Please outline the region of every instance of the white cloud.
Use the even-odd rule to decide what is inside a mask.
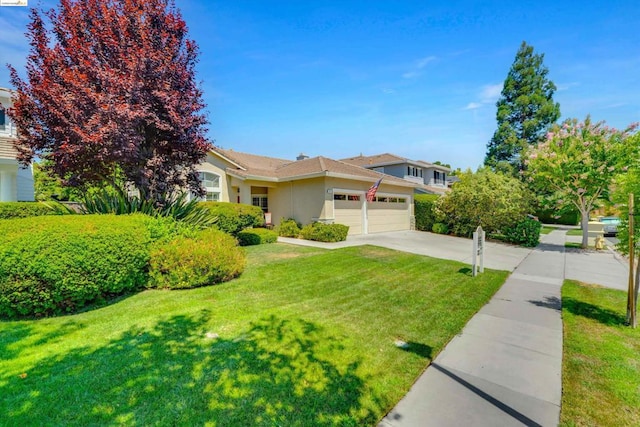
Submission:
[[[437,58],[434,56],[428,56],[418,61],[417,66],[418,69],[422,69],[423,68],[431,62],[435,61]]]
[[[556,86],[558,91],[564,91],[576,86],[578,86],[581,84],[578,82],[570,82],[568,83],[558,83]]]
[[[411,70],[404,73],[402,75],[403,78],[406,79],[416,78],[422,74],[421,70],[425,68],[429,64],[437,60],[437,56],[428,56],[418,60],[415,65]]]
[[[396,92],[397,91],[391,88],[382,88],[381,91],[385,94],[395,94]]]
[[[492,84],[483,86],[483,87],[480,93],[480,99],[482,103],[495,103],[499,98],[503,88],[503,82],[498,84]]]
[[[479,89],[477,97],[477,101],[472,102],[468,103],[466,107],[462,108],[465,110],[473,110],[481,108],[487,105],[494,104],[498,99],[502,91],[503,85],[502,83],[498,84],[488,84],[483,86]]]

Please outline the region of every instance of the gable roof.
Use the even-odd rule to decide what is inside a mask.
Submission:
[[[315,177],[326,176],[344,178],[367,182],[374,182],[382,177],[386,183],[402,186],[415,187],[415,184],[399,178],[377,172],[354,165],[321,156],[294,161],[227,150],[216,147],[211,151],[240,166],[241,167],[228,167],[225,172],[243,179],[251,179],[281,182]]]
[[[351,164],[367,168],[380,167],[389,165],[402,164],[404,163],[422,167],[433,168],[445,171],[450,171],[450,168],[420,160],[413,160],[389,153],[380,154],[369,156],[365,156],[361,155],[354,157],[343,159],[341,161]]]

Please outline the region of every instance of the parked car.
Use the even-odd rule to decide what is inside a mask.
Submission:
[[[618,226],[620,223],[620,218],[613,216],[608,217],[603,217],[599,220],[604,224],[603,231],[605,236],[616,236],[618,231]]]

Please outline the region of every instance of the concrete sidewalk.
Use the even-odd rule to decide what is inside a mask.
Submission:
[[[560,291],[565,273],[565,232],[558,230],[542,237],[542,243],[523,260],[488,304],[475,315],[459,335],[452,340],[425,371],[408,393],[382,421],[379,426],[538,426],[554,426],[558,424],[561,398],[562,338],[561,301]]]

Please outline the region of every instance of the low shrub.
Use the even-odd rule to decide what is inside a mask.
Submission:
[[[159,245],[156,249],[151,252],[148,287],[167,289],[187,289],[224,282],[238,276],[244,270],[245,262],[244,252],[238,247],[235,238],[219,230],[213,229],[208,229],[199,232],[193,237],[180,236],[163,245]]]
[[[0,202],[0,219],[21,218],[48,215],[60,215],[73,213],[72,211],[62,204],[55,202]]]
[[[251,229],[246,229],[240,232],[237,237],[240,246],[260,245],[261,244],[276,243],[278,235],[274,230],[270,230],[265,228],[249,228]]]
[[[346,240],[348,233],[349,227],[341,224],[326,224],[317,222],[306,225],[302,228],[300,233],[302,237],[307,240],[311,240],[323,242],[337,242]]]
[[[439,195],[424,194],[420,195],[415,195],[414,199],[414,203],[415,225],[417,230],[424,231],[431,231],[434,225],[437,221],[435,207],[435,203],[440,196]]]
[[[277,228],[279,236],[286,237],[296,238],[300,236],[300,226],[295,220],[290,218],[291,219],[282,219],[278,227]]]
[[[541,223],[533,219],[525,218],[514,225],[510,227],[506,227],[502,232],[505,241],[511,243],[527,247],[534,247],[538,245],[540,237]]]
[[[544,210],[536,213],[536,215],[542,223],[552,224],[573,225],[578,225],[580,222],[580,212],[576,210],[573,210],[557,212],[553,210]]]
[[[432,229],[433,232],[439,234],[447,234],[449,233],[449,229],[447,224],[443,223],[434,223]]]
[[[0,221],[0,317],[39,316],[74,312],[90,303],[103,302],[108,298],[140,289],[146,282],[150,247],[153,241],[152,234],[148,226],[157,220],[143,215],[116,216],[110,215],[71,215],[67,216],[47,216]],[[156,238],[161,238],[175,231],[167,225],[155,231]]]
[[[201,205],[207,209],[211,214],[217,218],[216,227],[221,230],[231,235],[236,236],[241,231],[247,228],[254,227],[261,227],[265,224],[263,210],[259,207],[249,205],[224,202],[202,202]]]

